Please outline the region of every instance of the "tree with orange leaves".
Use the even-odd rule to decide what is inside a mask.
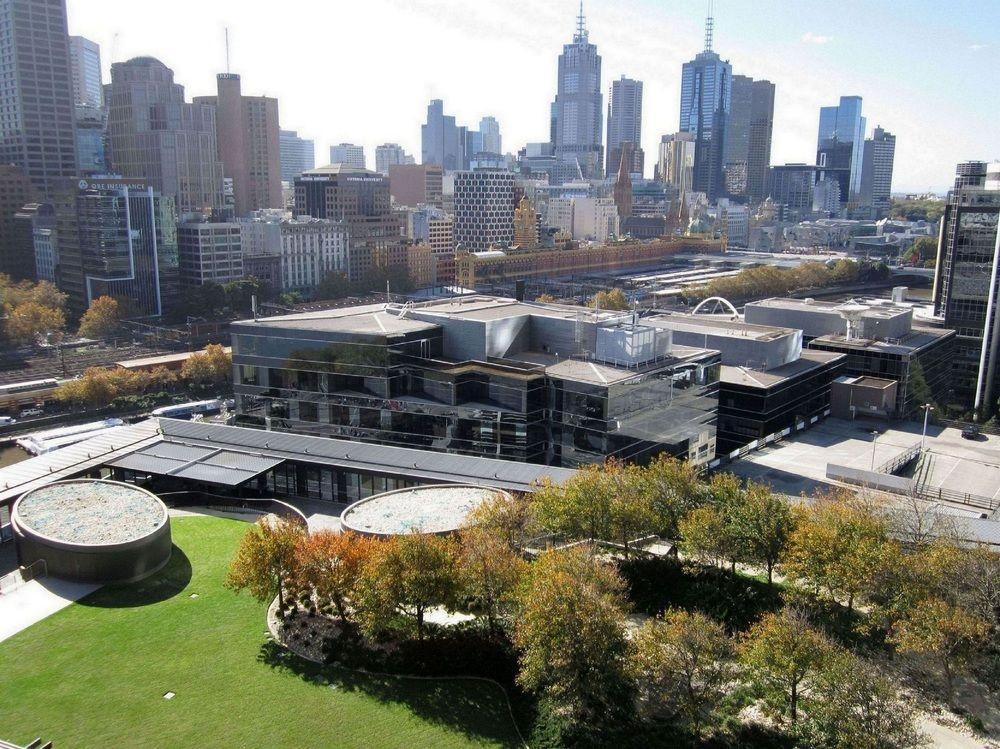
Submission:
[[[320,604],[332,603],[341,619],[346,623],[349,618],[349,602],[353,597],[363,567],[371,555],[375,543],[372,539],[348,532],[339,533],[329,530],[320,530],[300,537],[296,546],[296,583],[300,592],[311,592]]]

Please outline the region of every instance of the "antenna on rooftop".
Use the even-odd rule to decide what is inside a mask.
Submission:
[[[583,1],[581,0],[579,14],[577,20],[577,29],[574,38],[574,42],[579,43],[587,41],[587,36],[588,36],[585,24],[585,18],[583,8]]]
[[[228,25],[225,29],[225,48],[226,70],[227,75],[231,72],[230,67],[230,55],[229,32]]]
[[[705,24],[705,52],[712,52],[714,27],[713,6],[714,4],[713,0],[709,0],[709,6],[708,13]]]

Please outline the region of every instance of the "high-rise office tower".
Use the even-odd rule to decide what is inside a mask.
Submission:
[[[957,330],[958,334],[953,361],[953,384],[955,401],[982,414],[994,412],[1000,392],[1000,258],[1000,163],[969,162],[958,165],[954,190],[950,192],[941,225],[934,283],[934,314],[943,316],[945,327]]]
[[[895,136],[880,127],[876,127],[872,138],[865,140],[862,160],[861,205],[870,208],[874,218],[882,218],[889,214],[895,145]]]
[[[658,179],[674,187],[681,196],[685,193],[693,190],[693,185],[696,143],[694,134],[685,132],[678,133],[662,136],[659,149],[659,156],[656,170]]]
[[[74,125],[74,101],[65,0],[0,0],[0,164],[18,165],[44,195],[51,195],[59,179],[76,176],[77,167]]]
[[[345,165],[341,163],[307,171],[295,179],[295,215],[343,221],[349,234],[349,253],[348,272],[351,280],[362,280],[375,267],[401,266],[406,264],[405,247],[403,243],[400,217],[392,210],[388,178],[374,172]]]
[[[539,224],[538,215],[533,204],[526,195],[523,195],[514,211],[514,245],[523,248],[533,248],[537,246],[539,241]]]
[[[422,145],[422,163],[440,166],[447,171],[462,169],[465,149],[464,137],[459,131],[454,117],[444,115],[443,100],[435,99],[428,104],[426,123],[421,127]]]
[[[559,57],[557,91],[554,103],[555,156],[564,167],[564,178],[578,174],[587,179],[601,177],[603,160],[602,131],[603,111],[601,85],[601,58],[595,45],[590,43],[581,4],[576,31],[571,44],[565,44]]]
[[[178,257],[173,199],[156,193],[151,186],[135,179],[103,178],[83,180],[64,189],[56,198],[57,234],[59,245],[59,287],[70,295],[69,303],[72,309],[82,312],[97,296],[108,295],[126,299],[130,317],[160,316],[176,299],[178,280]]]
[[[100,109],[103,105],[103,91],[100,48],[98,44],[81,36],[69,36],[69,46],[74,96],[74,103]]]
[[[215,115],[217,109],[210,104],[185,102],[183,87],[173,81],[173,71],[154,57],[138,57],[125,62],[112,64],[111,83],[104,89],[108,111],[108,150],[111,169],[127,178],[146,180],[156,194],[173,198],[179,215],[217,211],[223,208],[223,166],[218,155]]]
[[[732,66],[712,50],[714,20],[710,15],[706,20],[705,49],[692,60],[683,64],[680,109],[680,130],[695,135],[694,190],[705,193],[713,201],[725,194],[723,163],[728,121],[731,106],[732,86]]]
[[[765,80],[756,81],[746,76],[734,75],[732,79],[731,104],[727,127],[723,158],[723,165],[727,195],[740,200],[761,201],[766,187],[767,170],[770,164],[771,136],[772,138],[775,85]]]
[[[362,146],[349,143],[341,143],[330,147],[330,164],[344,164],[348,166],[360,169],[365,169],[365,161],[364,150]]]
[[[195,104],[208,104],[215,107],[215,120],[219,158],[222,162],[225,176],[233,180],[234,213],[239,216],[265,208],[278,208],[282,206],[278,99],[261,96],[243,96],[241,89],[241,80],[238,74],[224,73],[217,76],[217,96],[194,97]]]
[[[860,192],[864,138],[866,130],[866,119],[862,115],[862,98],[858,96],[841,96],[838,106],[821,107],[818,135],[816,164],[827,172],[826,176],[836,178],[840,185],[841,199],[844,203],[857,200]]]
[[[35,202],[38,198],[38,193],[32,181],[21,167],[10,164],[0,164],[0,273],[6,274],[15,280],[31,279],[35,278],[35,261],[33,245],[25,241],[15,229],[16,216],[26,204]]]
[[[241,242],[241,224],[236,222],[191,222],[177,225],[177,236],[179,267],[179,282],[182,287],[202,286],[208,284],[221,284],[242,278],[244,274],[243,254]]]
[[[376,147],[375,151],[376,167],[376,171],[384,175],[388,176],[390,172],[390,167],[397,165],[411,165],[415,163],[414,158],[405,152],[402,147],[395,143],[386,143]]]
[[[608,108],[607,137],[607,157],[605,173],[609,175],[618,173],[624,143],[630,143],[631,162],[627,166],[627,172],[642,174],[644,169],[644,153],[641,147],[642,104],[643,88],[642,82],[621,76],[621,78],[612,82]]]
[[[390,167],[389,174],[390,192],[393,200],[399,205],[416,207],[421,204],[425,204],[441,208],[443,196],[443,171],[441,166],[426,164],[400,164]]]
[[[480,119],[479,132],[481,140],[480,146],[482,152],[493,154],[502,154],[502,144],[499,124],[496,118],[492,116],[487,116]]]
[[[308,170],[315,168],[315,146],[313,140],[300,138],[295,130],[279,130],[280,165],[281,181],[291,182],[299,175]]]
[[[470,252],[509,247],[514,240],[515,175],[503,169],[481,169],[460,171],[455,174],[455,209],[454,240],[461,248]]]

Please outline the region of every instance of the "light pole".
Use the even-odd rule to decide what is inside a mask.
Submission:
[[[929,414],[934,408],[930,403],[926,403],[923,407],[925,411],[921,443],[921,451],[925,450],[924,449],[926,434],[928,424]]]
[[[874,471],[875,465],[876,448],[877,438],[880,432],[872,430],[873,440],[872,458],[871,465],[871,470]]]

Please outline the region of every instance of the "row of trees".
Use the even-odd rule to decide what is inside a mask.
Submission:
[[[808,747],[907,747],[920,745],[911,710],[875,662],[843,645],[860,643],[881,659],[903,654],[937,666],[951,695],[955,675],[996,650],[1000,604],[1000,555],[985,548],[966,548],[948,539],[947,529],[920,511],[899,513],[847,494],[824,495],[794,508],[762,487],[721,473],[703,482],[688,464],[665,458],[644,467],[615,463],[583,469],[563,486],[543,485],[528,499],[497,499],[478,508],[469,527],[453,538],[407,534],[384,542],[323,532],[308,535],[293,523],[261,523],[248,534],[230,570],[229,585],[266,601],[278,595],[283,610],[299,605],[326,611],[344,621],[347,631],[372,639],[429,636],[424,614],[433,607],[474,612],[498,643],[509,639],[518,651],[518,684],[539,698],[540,724],[565,741],[609,741],[606,728],[664,726],[693,738],[732,729],[740,709],[753,702]],[[731,629],[695,605],[667,610],[630,633],[630,589],[621,565],[639,554],[637,541],[650,534],[675,539],[692,569],[761,574],[784,598],[784,607],[769,608],[748,630]],[[542,536],[560,546],[528,561]]]
[[[793,268],[785,268],[769,265],[765,265],[746,269],[735,275],[716,279],[702,285],[684,290],[689,302],[695,302],[713,296],[720,296],[735,302],[741,302],[774,296],[781,296],[795,291],[856,283],[872,283],[886,280],[889,276],[889,269],[885,264],[842,258],[832,263],[808,262]]]
[[[98,408],[110,405],[125,406],[127,399],[159,398],[179,389],[200,392],[217,392],[220,387],[225,387],[232,379],[232,357],[221,345],[211,344],[202,352],[193,353],[177,372],[160,367],[147,371],[128,370],[116,367],[108,368],[98,367],[87,369],[79,378],[65,382],[56,389],[54,396],[59,402],[90,408]]]

